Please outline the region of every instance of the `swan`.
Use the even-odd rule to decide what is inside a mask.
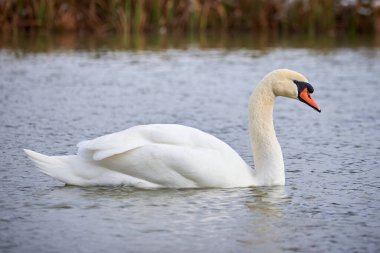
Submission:
[[[281,148],[276,136],[273,123],[273,108],[276,96],[280,96],[297,99],[320,112],[320,108],[310,95],[314,90],[307,80],[302,74],[286,69],[278,69],[267,74],[256,87],[249,100],[249,131],[255,167],[254,171],[228,144],[213,136],[192,127],[174,124],[155,124],[135,126],[122,131],[102,136],[91,140],[83,141],[77,144],[78,150],[77,155],[59,156],[47,156],[27,149],[23,149],[27,155],[42,172],[69,185],[84,186],[115,186],[122,185],[140,188],[225,188],[259,186],[285,185],[284,163]]]

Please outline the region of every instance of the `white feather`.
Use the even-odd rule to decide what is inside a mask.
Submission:
[[[42,172],[68,184],[83,186],[98,185],[124,185],[142,188],[152,188],[165,187],[169,188],[230,187],[243,187],[257,185],[272,185],[285,183],[284,170],[281,149],[274,132],[272,115],[274,100],[277,95],[293,96],[296,88],[292,81],[296,78],[303,80],[303,76],[295,72],[287,70],[277,70],[266,76],[260,83],[251,97],[249,106],[250,116],[250,135],[255,157],[256,171],[252,170],[230,146],[219,139],[198,129],[180,125],[170,124],[159,124],[135,126],[126,130],[78,143],[78,155],[64,156],[46,156],[30,150],[24,151]],[[280,89],[276,84],[282,83]]]

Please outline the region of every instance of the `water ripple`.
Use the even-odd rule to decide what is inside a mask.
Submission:
[[[317,53],[304,49],[287,49],[281,48],[264,52],[251,50],[170,50],[159,52],[103,52],[97,55],[85,52],[34,54],[18,57],[0,50],[0,76],[0,141],[1,145],[0,168],[0,249],[6,252],[68,251],[91,252],[105,251],[112,252],[130,251],[135,252],[214,252],[376,252],[380,251],[379,181],[378,159],[380,152],[380,105],[377,98],[380,68],[379,52],[375,49],[339,49],[324,53]],[[213,134],[230,144],[249,164],[253,164],[247,133],[247,102],[250,92],[265,73],[280,67],[295,69],[306,74],[316,89],[315,96],[323,109],[320,115],[294,100],[278,99],[275,110],[275,128],[284,153],[287,182],[286,187],[268,187],[225,189],[172,190],[137,190],[126,187],[67,187],[37,171],[21,152],[21,148],[31,148],[47,154],[74,154],[76,142],[123,129],[137,124],[154,123],[177,123],[196,127]]]

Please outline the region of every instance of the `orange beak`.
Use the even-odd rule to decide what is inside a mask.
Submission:
[[[318,104],[314,101],[310,95],[310,92],[309,92],[306,87],[299,95],[299,99],[303,102],[307,104],[319,112],[321,112],[321,110]]]

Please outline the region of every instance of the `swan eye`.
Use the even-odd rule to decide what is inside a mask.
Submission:
[[[310,94],[314,92],[314,89],[311,84],[306,82],[295,80],[292,81],[296,84],[296,85],[298,89],[298,94],[300,94],[306,87],[308,94]]]

